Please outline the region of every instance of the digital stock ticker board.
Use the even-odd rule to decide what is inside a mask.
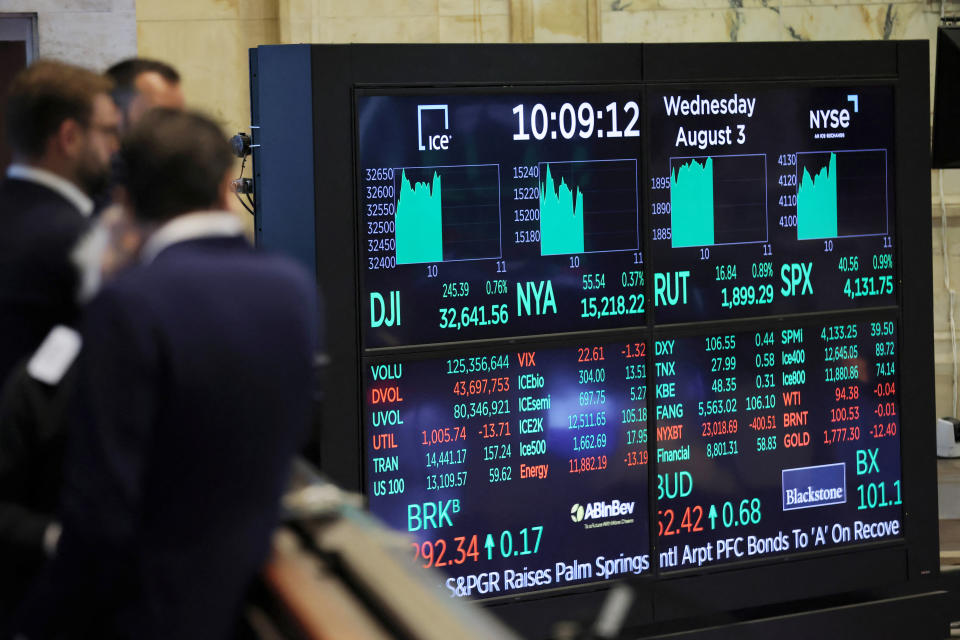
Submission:
[[[365,480],[371,512],[412,537],[411,554],[420,566],[442,568],[450,596],[482,599],[780,557],[900,538],[903,534],[898,373],[899,316],[893,188],[894,95],[892,86],[790,86],[734,85],[417,90],[357,90],[355,101]]]

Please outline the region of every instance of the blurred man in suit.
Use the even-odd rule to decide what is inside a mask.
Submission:
[[[51,418],[61,413],[63,402],[54,402],[53,388],[30,380],[25,363],[11,376],[14,365],[32,353],[55,325],[75,323],[78,311],[78,275],[69,255],[86,227],[93,208],[91,197],[107,182],[110,156],[117,150],[119,116],[109,96],[111,81],[84,69],[61,63],[40,61],[21,73],[10,88],[4,123],[15,160],[0,188],[0,383],[10,377],[0,401],[0,525],[0,619],[4,618],[20,597],[55,541],[58,528],[51,517],[59,490],[63,437],[45,427],[60,422]]]
[[[77,383],[76,359],[81,342],[71,326],[56,325],[37,350],[13,369],[0,393],[0,565],[5,569],[0,575],[0,629],[7,613],[15,607],[49,555],[55,550],[60,528],[55,518],[55,509],[62,485],[62,468],[70,397]],[[80,295],[85,301],[97,290],[102,279],[128,265],[140,242],[139,230],[123,215],[119,205],[103,210],[71,254],[81,271]],[[184,100],[177,71],[163,62],[135,58],[116,63],[106,74],[115,82],[111,94],[120,112],[122,126],[134,123],[151,108],[162,106],[182,108]],[[111,192],[101,193],[101,205],[112,200]],[[117,174],[112,177],[115,187]]]
[[[170,65],[158,60],[143,58],[129,58],[121,61],[108,68],[104,74],[113,82],[112,98],[120,113],[120,133],[125,132],[137,123],[142,116],[154,108],[185,109],[185,99],[178,71]],[[116,231],[121,224],[118,220],[117,212],[109,207],[120,197],[116,192],[123,170],[119,155],[115,154],[111,162],[112,183],[95,197],[95,211],[107,214],[101,226],[105,229]]]
[[[113,98],[122,115],[122,126],[126,129],[136,124],[143,115],[153,108],[160,107],[175,109],[183,109],[186,104],[179,73],[170,65],[161,61],[144,58],[130,58],[117,63],[107,69],[106,74],[114,83]]]
[[[288,260],[255,252],[242,235],[239,220],[226,211],[233,161],[228,142],[214,123],[201,115],[154,109],[133,128],[122,150],[131,209],[147,236],[139,255],[140,263],[108,283],[88,307],[83,323],[76,422],[71,426],[61,510],[63,530],[58,549],[21,611],[19,628],[23,637],[222,638],[230,636],[246,587],[263,562],[292,458],[308,433],[312,356],[316,344],[315,285],[302,269]]]
[[[138,232],[130,227],[129,221],[114,203],[123,197],[119,191],[124,171],[118,152],[111,159],[111,181],[108,187],[95,196],[95,213],[98,217],[97,222],[82,241],[74,257],[81,271],[81,296],[87,300],[98,289],[103,276],[108,276],[128,263],[137,247]],[[155,108],[185,109],[185,99],[178,71],[170,65],[158,60],[143,58],[130,58],[121,61],[108,68],[105,74],[113,83],[112,98],[120,113],[120,132],[125,132],[139,121],[142,116]]]
[[[16,362],[33,352],[55,324],[74,322],[77,312],[77,272],[70,260],[71,250],[86,227],[94,206],[91,198],[109,181],[110,157],[118,148],[119,114],[110,97],[111,81],[82,68],[51,61],[40,61],[23,71],[12,83],[7,103],[5,126],[14,161],[0,187],[0,373],[0,381],[5,380]]]

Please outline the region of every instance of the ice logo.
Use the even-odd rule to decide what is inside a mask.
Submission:
[[[584,517],[585,513],[584,507],[578,503],[575,503],[571,508],[570,515],[571,513],[571,519],[574,523],[578,523],[582,521]]]
[[[418,151],[434,150],[447,150],[452,139],[452,135],[448,134],[435,133],[424,136],[424,128],[423,118],[424,112],[435,111],[439,111],[443,113],[443,131],[449,130],[449,112],[448,105],[432,104],[427,105],[417,105]]]

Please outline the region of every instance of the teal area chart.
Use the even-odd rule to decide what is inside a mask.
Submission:
[[[558,183],[551,174],[550,166],[546,165],[546,177],[540,188],[541,255],[549,255],[583,253],[584,247],[584,216],[583,193],[578,184],[571,188],[561,176]]]
[[[672,246],[677,247],[708,246],[714,244],[715,235],[714,222],[714,213],[713,158],[707,157],[701,161],[694,158],[675,166],[671,162],[670,191]]]
[[[797,238],[801,240],[849,238],[864,236],[886,236],[889,232],[889,210],[886,196],[887,166],[887,150],[879,149],[822,152],[797,153]]]
[[[671,243],[674,248],[691,247],[705,247],[717,244],[743,244],[768,242],[768,222],[766,184],[766,155],[750,155],[680,158],[670,158]]]
[[[395,183],[393,191],[396,195],[395,212],[396,261],[398,265],[464,260],[497,259],[501,256],[501,238],[499,184],[499,165],[462,165],[435,167],[402,167],[393,169]]]
[[[542,179],[540,190],[540,211],[541,255],[552,255],[630,251],[639,251],[637,160],[609,160],[605,161],[588,161],[540,163],[539,169]]]
[[[437,262],[443,260],[442,207],[442,186],[439,174],[435,171],[432,179],[421,182],[412,182],[406,175],[406,171],[401,171],[400,192],[396,209],[396,258],[398,264],[411,264],[423,262]]]
[[[811,176],[810,167],[803,167],[802,176],[798,181],[797,204],[797,237],[801,240],[827,238],[832,238],[838,235],[836,160],[836,153],[829,153],[829,162]]]

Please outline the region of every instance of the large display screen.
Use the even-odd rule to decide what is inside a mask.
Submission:
[[[645,182],[651,215],[650,232],[657,323],[875,306],[895,304],[892,198],[893,93],[891,87],[777,88],[727,85],[722,87],[680,88],[649,88],[647,101],[650,124],[647,156],[649,179]]]
[[[894,88],[882,83],[845,86],[730,84],[356,90],[355,104],[365,480],[371,512],[411,537],[411,555],[422,567],[443,569],[451,597],[489,598],[645,575],[674,576],[680,572],[903,538],[898,380],[900,312],[894,200]]]
[[[366,372],[365,439],[371,456],[366,470],[371,510],[389,524],[415,536],[414,555],[423,568],[442,567],[452,576],[445,582],[452,596],[487,597],[643,574],[650,570],[647,461],[647,346],[645,342],[582,343],[562,348],[538,348],[492,353],[461,353],[438,359],[408,359],[370,363]]]

